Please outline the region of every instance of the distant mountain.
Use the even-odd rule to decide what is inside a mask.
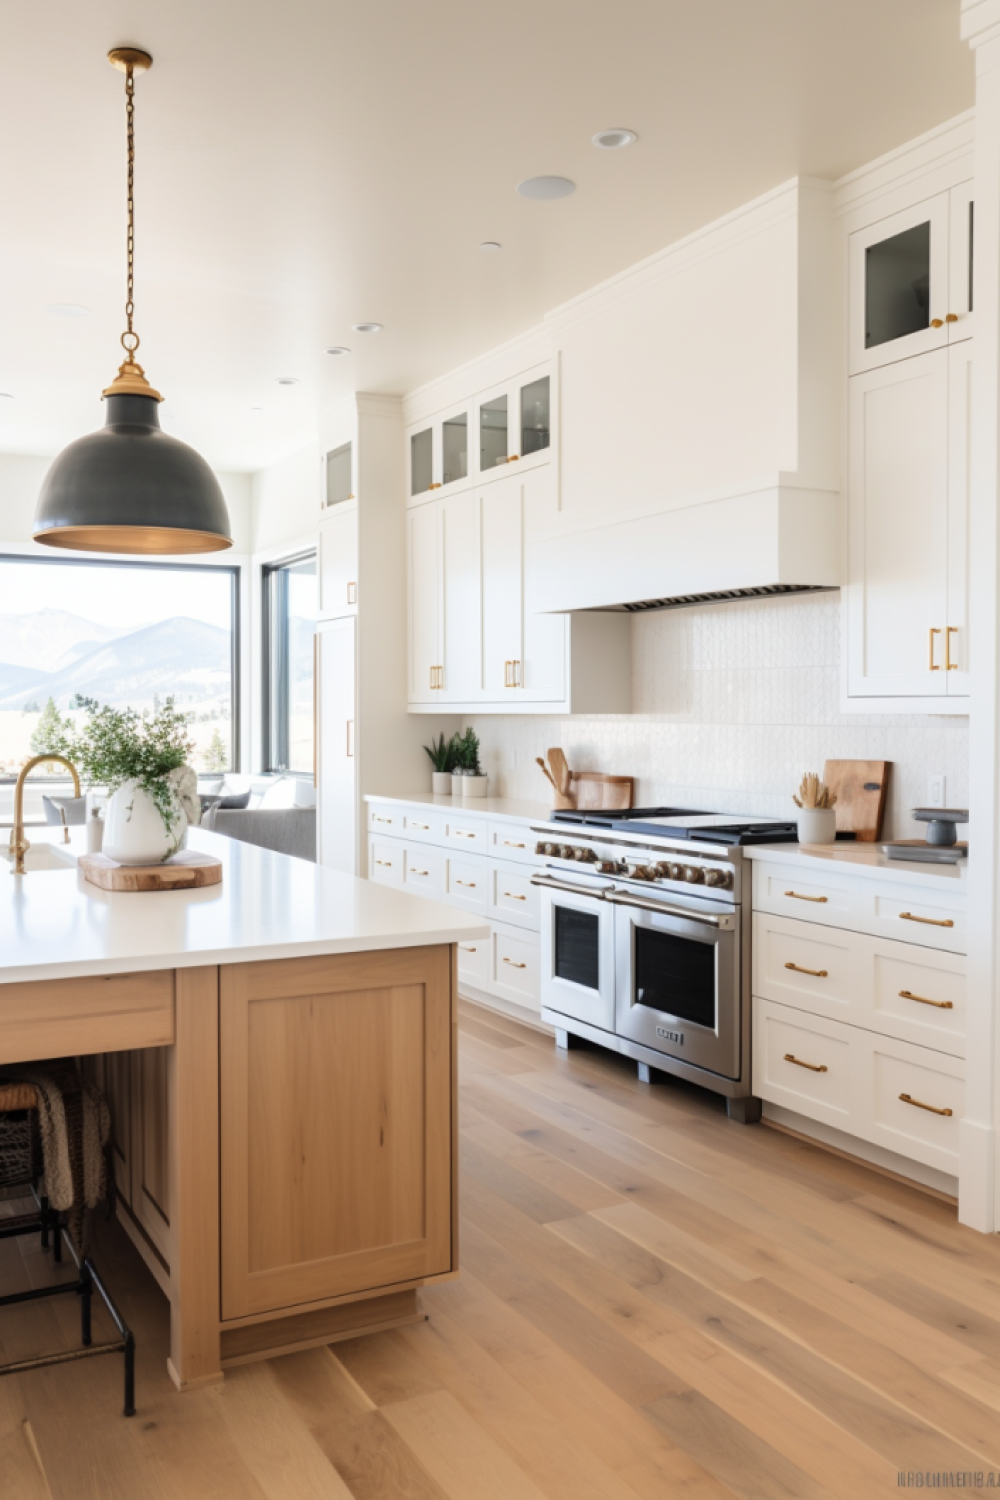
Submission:
[[[45,609],[22,615],[0,614],[0,665],[14,665],[50,671],[64,654],[82,642],[103,643],[129,633],[130,627],[121,628],[101,625],[70,612],[56,609]]]
[[[95,645],[77,659],[48,672],[31,672],[0,664],[0,709],[22,709],[29,700],[43,704],[51,695],[61,709],[66,708],[74,694],[81,694],[118,707],[139,706],[157,697],[174,696],[179,707],[217,698],[228,693],[231,671],[231,637],[227,630],[185,617],[175,617]],[[11,680],[16,671],[21,680]],[[93,631],[93,622],[84,622]]]

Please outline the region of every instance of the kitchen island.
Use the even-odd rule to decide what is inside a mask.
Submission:
[[[227,1366],[418,1319],[417,1288],[457,1274],[455,1167],[455,942],[485,935],[482,919],[350,876],[195,829],[190,846],[223,859],[223,882],[200,890],[134,894],[105,892],[86,882],[74,864],[14,876],[0,864],[0,1064],[78,1054],[105,1088],[112,1106],[119,1217],[171,1303],[170,1375],[181,1390],[219,1381]],[[83,828],[60,854],[83,853]]]

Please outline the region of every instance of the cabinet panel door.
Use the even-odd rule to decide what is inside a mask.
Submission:
[[[948,583],[946,660],[948,697],[966,697],[970,694],[969,583],[969,509],[970,505],[973,344],[968,338],[949,349],[948,526]]]
[[[482,673],[484,694],[491,702],[511,698],[523,680],[524,655],[523,612],[523,550],[522,483],[517,477],[495,482],[479,494],[482,567]]]
[[[168,1263],[170,1257],[168,1175],[168,1082],[169,1050],[165,1048],[149,1048],[131,1054],[133,1069],[133,1195],[131,1205],[133,1212],[154,1245]]]
[[[476,505],[472,493],[448,497],[440,501],[442,609],[443,661],[443,688],[435,695],[443,701],[466,702],[479,698],[481,691],[481,587]]]
[[[541,581],[530,562],[530,553],[525,545],[524,576],[524,613],[523,664],[519,676],[519,689],[516,696],[528,701],[563,702],[569,695],[567,650],[570,621],[569,615],[539,613],[534,608],[537,581]],[[552,514],[553,485],[550,467],[525,474],[522,480],[522,497],[525,538],[533,525],[543,525]]]
[[[355,739],[356,691],[355,619],[350,617],[321,626],[317,634],[318,701],[318,777],[317,800],[318,858],[320,863],[354,875],[358,870]]]
[[[448,1272],[452,1267],[451,1198],[452,1036],[451,949],[442,946],[222,967],[220,1017],[221,1230],[223,1319],[291,1307]]]
[[[332,618],[356,613],[358,590],[358,519],[356,506],[351,505],[322,517],[319,528],[318,609],[320,618]]]
[[[948,486],[948,350],[942,350],[859,376],[851,380],[848,629],[848,692],[850,696],[942,696],[948,691],[945,658]]]
[[[949,324],[949,343],[953,344],[972,337],[974,330],[973,307],[973,282],[975,231],[973,194],[974,183],[970,181],[950,190],[949,285],[948,312],[956,319]]]
[[[949,192],[944,192],[854,233],[850,238],[849,267],[850,371],[852,375],[945,346],[948,340],[949,260],[950,211]]]
[[[435,686],[440,675],[438,669],[442,665],[440,647],[440,506],[435,502],[416,507],[407,513],[408,538],[409,636],[409,702],[414,703],[434,703],[440,698],[440,689]]]

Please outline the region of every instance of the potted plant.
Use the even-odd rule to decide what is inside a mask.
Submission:
[[[433,766],[432,777],[432,794],[452,795],[453,790],[452,773],[455,766],[455,736],[447,740],[442,732],[438,740],[424,746]]]
[[[465,797],[486,797],[488,776],[482,769],[479,758],[479,738],[470,726],[463,735],[456,735],[453,741],[455,760],[453,775],[453,793]]]
[[[189,738],[188,717],[174,708],[173,699],[169,699],[154,715],[106,706],[93,709],[73,747],[75,758],[87,782],[108,788],[103,853],[120,865],[147,865],[165,861],[183,846],[189,824],[197,824],[201,818],[196,772],[186,763],[195,746]]]

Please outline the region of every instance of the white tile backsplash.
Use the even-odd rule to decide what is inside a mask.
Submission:
[[[562,745],[572,768],[634,775],[638,805],[671,804],[782,817],[795,814],[791,796],[806,770],[822,771],[825,759],[872,758],[892,761],[885,831],[891,837],[923,836],[924,828],[913,821],[909,809],[926,802],[928,774],[945,772],[949,806],[968,806],[968,718],[914,714],[845,714],[840,711],[840,595],[833,592],[653,612],[632,620],[632,715],[595,717],[481,716],[472,720],[482,744],[482,758],[497,796],[544,799],[549,788],[533,759],[551,746]]]

